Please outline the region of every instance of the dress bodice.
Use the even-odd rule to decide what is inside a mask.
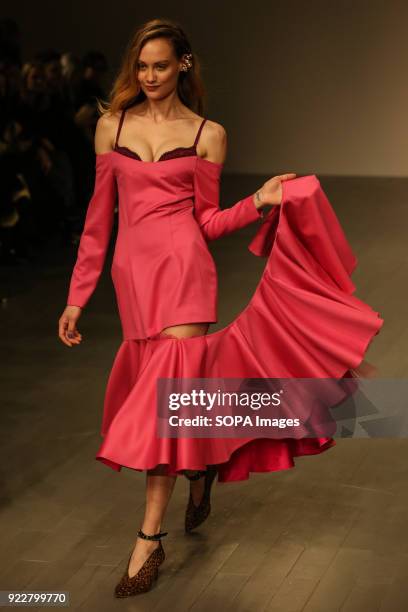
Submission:
[[[256,208],[252,193],[228,208],[221,210],[219,203],[220,181],[223,164],[210,161],[198,156],[195,148],[197,139],[192,147],[179,147],[165,153],[156,161],[144,161],[117,148],[96,156],[96,174],[94,191],[89,205],[68,295],[68,304],[84,307],[93,293],[102,270],[113,225],[115,206],[118,202],[119,224],[111,271],[125,338],[146,338],[173,324],[191,322],[217,322],[217,278],[215,264],[206,243],[237,230],[262,218],[261,210]]]

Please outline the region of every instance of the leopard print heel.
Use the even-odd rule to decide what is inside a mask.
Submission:
[[[199,505],[195,506],[192,496],[191,491],[189,497],[185,515],[185,532],[188,533],[203,523],[209,515],[211,510],[211,500],[210,502],[211,488],[217,472],[217,467],[210,467],[205,471],[200,471],[194,476],[185,476],[190,480],[197,480],[205,474],[204,492]]]
[[[148,536],[140,529],[137,535],[144,539],[159,541],[159,545],[150,555],[139,570],[134,576],[130,577],[128,572],[132,554],[130,554],[126,570],[121,579],[115,588],[114,595],[121,598],[131,596],[149,591],[153,585],[154,581],[158,579],[158,569],[165,559],[165,554],[161,542],[161,537],[167,535],[167,532],[162,532]]]

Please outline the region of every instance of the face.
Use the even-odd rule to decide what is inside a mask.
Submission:
[[[91,66],[87,67],[84,72],[86,79],[92,79],[96,81],[101,82],[103,79],[106,72],[106,65],[101,62],[96,62]]]
[[[51,61],[46,64],[44,69],[46,81],[50,84],[57,84],[60,82],[62,74],[60,61],[54,60],[56,61]]]
[[[155,99],[159,99],[166,96],[177,87],[178,76],[182,66],[182,61],[178,60],[174,53],[172,45],[166,38],[157,38],[146,42],[140,53],[138,63],[138,71],[137,75],[142,89],[148,98]]]
[[[69,53],[63,53],[61,57],[61,69],[63,74],[69,74],[74,68],[74,63]]]
[[[44,75],[42,71],[36,67],[32,67],[27,76],[27,89],[34,92],[43,92],[45,83],[44,79]]]

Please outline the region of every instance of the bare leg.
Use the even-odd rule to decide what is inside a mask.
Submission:
[[[157,533],[161,530],[161,526],[166,509],[175,485],[176,476],[169,476],[163,475],[163,469],[159,466],[153,470],[148,470],[146,477],[146,502],[144,518],[141,528],[146,535],[152,535]],[[159,545],[159,541],[151,541],[142,539],[137,537],[128,572],[130,577],[136,574],[153,551]]]
[[[161,530],[162,521],[175,485],[176,476],[166,476],[164,466],[158,466],[152,470],[148,470],[146,476],[146,502],[144,518],[141,528],[146,535],[151,535],[157,533]],[[130,578],[136,574],[153,551],[160,544],[156,541],[152,541],[136,538],[135,545],[128,571]],[[203,335],[208,331],[209,323],[195,323],[193,324],[184,324],[168,327],[162,330],[163,335],[169,334],[178,338],[189,337]],[[198,505],[204,490],[204,479],[200,479],[199,481],[191,482],[191,489],[194,503]]]
[[[162,334],[168,334],[177,336],[179,338],[187,338],[189,337],[205,335],[208,331],[209,323],[191,323],[187,324],[179,324],[174,326],[170,326],[162,330]]]
[[[181,324],[168,327],[162,330],[162,334],[170,334],[179,338],[205,335],[207,332],[209,327],[209,323],[204,322],[200,323]],[[204,478],[194,481],[190,481],[190,488],[194,504],[198,506],[204,492]],[[195,471],[187,471],[188,475],[193,475]]]

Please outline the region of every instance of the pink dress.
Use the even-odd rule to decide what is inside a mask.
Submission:
[[[156,435],[156,382],[158,378],[188,377],[195,378],[338,378],[350,376],[362,361],[369,344],[384,323],[379,313],[353,295],[355,288],[350,278],[357,262],[336,216],[316,176],[310,175],[283,182],[282,205],[273,207],[265,217],[254,205],[252,193],[224,211],[219,207],[219,183],[223,165],[197,156],[196,147],[205,118],[191,147],[179,147],[162,155],[158,161],[144,162],[136,153],[117,144],[125,113],[122,112],[114,151],[97,155],[95,188],[89,206],[69,289],[67,304],[84,307],[93,293],[102,270],[111,233],[117,196],[119,209],[119,224],[111,272],[124,337],[115,358],[106,388],[101,433],[104,439],[95,458],[119,472],[123,466],[143,471],[163,464],[169,475],[181,474],[183,470],[206,469],[207,465],[217,465],[219,482],[247,479],[250,473],[286,469],[294,466],[293,457],[321,452],[336,444],[333,438],[274,439],[270,438],[161,438]],[[264,273],[248,305],[229,325],[216,332],[188,338],[178,338],[162,334],[162,328],[182,323],[217,322],[217,273],[206,243],[255,222],[260,224],[248,248],[254,255],[267,257]]]

